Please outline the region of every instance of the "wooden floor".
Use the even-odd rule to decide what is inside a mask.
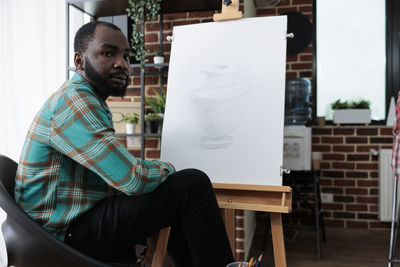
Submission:
[[[302,267],[350,267],[361,266],[366,267],[387,266],[390,230],[379,230],[373,231],[361,229],[326,228],[327,239],[325,243],[321,243],[321,260],[317,259],[315,232],[306,230],[295,230],[289,229],[285,230],[285,243],[287,262],[287,266]],[[271,236],[267,234],[267,239],[265,239],[264,231],[258,227],[256,233],[250,252],[250,256],[258,256],[262,251],[263,257],[262,267],[274,266]]]

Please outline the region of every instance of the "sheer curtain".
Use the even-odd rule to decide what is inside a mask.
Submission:
[[[65,0],[0,0],[0,154],[4,154],[18,162],[27,130],[33,118],[49,95],[57,89],[65,80],[65,51],[66,47],[65,32]],[[4,243],[0,234],[0,266],[6,266],[6,254],[4,254]],[[5,219],[4,212],[0,210],[0,223]]]

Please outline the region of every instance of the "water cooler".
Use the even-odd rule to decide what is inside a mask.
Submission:
[[[310,96],[310,88],[311,84],[309,80],[305,78],[295,78],[291,79],[287,79],[285,93],[285,122],[284,133],[283,156],[283,167],[292,170],[311,170],[311,127],[305,127],[305,125],[311,118],[311,110],[309,102]]]

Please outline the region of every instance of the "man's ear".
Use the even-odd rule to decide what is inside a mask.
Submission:
[[[78,70],[84,70],[84,56],[79,52],[75,52],[74,57],[74,63],[77,71]]]

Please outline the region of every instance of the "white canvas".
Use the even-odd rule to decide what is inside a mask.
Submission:
[[[172,163],[179,170],[186,168],[197,168],[207,173],[213,182],[224,183],[270,185],[282,185],[280,170],[282,163],[284,112],[284,106],[287,16],[277,16],[242,19],[231,21],[206,23],[174,27],[168,78],[167,99],[162,138],[161,159]]]

